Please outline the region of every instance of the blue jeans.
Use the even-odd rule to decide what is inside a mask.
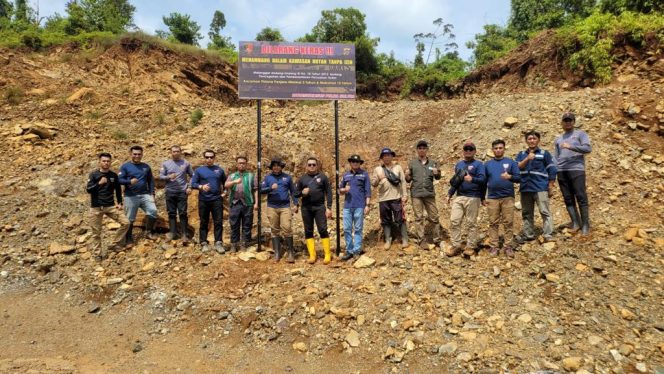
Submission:
[[[157,219],[157,210],[153,196],[146,194],[141,195],[131,196],[124,196],[124,205],[125,213],[129,221],[133,223],[135,221],[137,213],[139,208],[144,211],[145,215]]]
[[[361,254],[362,246],[364,215],[364,208],[343,208],[343,220],[344,234],[346,245],[346,252],[352,254],[357,255]]]

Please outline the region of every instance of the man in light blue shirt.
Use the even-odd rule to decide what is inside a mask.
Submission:
[[[160,170],[159,179],[166,182],[165,190],[166,204],[169,220],[169,233],[167,236],[169,240],[175,239],[177,235],[177,217],[179,214],[181,229],[181,236],[183,244],[188,244],[189,240],[187,231],[188,225],[187,205],[188,196],[191,192],[191,188],[187,180],[193,176],[193,170],[190,163],[182,158],[182,151],[180,146],[175,145],[171,147],[171,159],[163,162]]]

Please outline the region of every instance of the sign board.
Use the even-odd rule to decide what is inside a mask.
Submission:
[[[244,99],[322,100],[353,100],[356,96],[356,81],[355,48],[354,44],[310,43],[262,42],[249,41],[239,43],[239,98]]]

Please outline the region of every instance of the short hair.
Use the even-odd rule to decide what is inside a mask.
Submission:
[[[501,139],[497,139],[492,142],[492,148],[493,148],[499,144],[503,144],[501,145],[505,146],[505,141]]]
[[[203,156],[204,156],[208,153],[212,153],[213,157],[217,156],[216,155],[216,154],[213,150],[209,149],[208,149],[203,152]]]
[[[178,145],[172,145],[170,148],[171,152],[172,151],[175,149],[182,151],[180,150],[182,150],[180,146]]]
[[[243,155],[238,155],[236,158],[236,162],[240,160],[241,159],[243,159],[245,162],[249,160],[248,159],[247,156]]]
[[[527,140],[529,136],[534,136],[538,138],[536,139],[540,139],[540,133],[536,131],[532,130],[533,131],[529,131],[525,134],[524,138]]]
[[[142,147],[138,145],[135,145],[130,148],[130,152],[134,152],[132,151],[137,150],[143,152],[143,148]]]
[[[312,156],[307,158],[307,163],[312,160],[316,162],[317,166],[319,164],[319,160],[315,157]]]
[[[106,157],[107,158],[112,159],[112,155],[110,153],[106,152],[101,152],[103,153],[99,153],[98,158],[101,159],[102,157]]]

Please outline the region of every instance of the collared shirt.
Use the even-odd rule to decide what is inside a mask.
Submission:
[[[261,184],[260,193],[267,195],[267,206],[271,208],[286,208],[291,206],[291,198],[294,205],[298,206],[298,199],[295,195],[295,186],[290,175],[283,172],[277,174],[271,173],[267,175]],[[277,189],[273,190],[271,186],[276,183],[277,185]]]
[[[510,158],[504,157],[500,159],[494,158],[485,162],[485,169],[487,177],[486,190],[487,188],[487,198],[492,199],[497,199],[515,196],[514,187],[514,183],[519,183],[520,179],[520,171],[516,162]],[[506,172],[512,176],[509,180],[504,180],[501,175]]]
[[[431,161],[428,157],[425,163],[424,163],[418,158],[409,161],[409,167],[411,178],[411,196],[419,198],[431,197],[435,197],[434,185],[432,181],[441,179],[441,174],[440,169],[437,174],[432,173],[434,168],[439,169],[438,162]]]
[[[459,196],[473,197],[482,198],[484,191],[484,185],[486,181],[486,177],[484,165],[483,163],[475,159],[471,160],[473,161],[459,160],[455,166],[455,172],[462,169],[466,171],[466,175],[470,175],[473,179],[469,182],[464,180],[458,188],[452,187],[448,190],[448,196],[452,197],[455,193]]]
[[[127,162],[122,165],[118,174],[118,178],[121,184],[125,186],[124,191],[124,196],[134,196],[146,194],[154,194],[155,186],[152,171],[149,165],[142,162],[137,163]],[[133,178],[137,179],[137,183],[133,185],[130,183]]]
[[[356,173],[352,170],[348,171],[344,174],[340,183],[340,188],[344,188],[349,185],[350,187],[350,191],[345,193],[344,208],[348,209],[353,208],[364,208],[366,205],[366,200],[371,197],[371,189],[370,180],[367,170],[359,169]]]
[[[199,200],[204,201],[214,201],[222,198],[221,195],[224,190],[223,186],[226,180],[225,170],[217,165],[208,166],[204,164],[196,169],[192,178],[191,184],[193,189],[199,189]],[[207,184],[210,188],[209,192],[202,190],[201,187]]]
[[[552,156],[548,151],[537,148],[535,151],[535,158],[527,163],[523,169],[520,169],[521,178],[520,185],[520,192],[539,192],[548,191],[549,182],[555,181],[557,171],[555,163]],[[528,150],[519,152],[515,160],[518,164],[528,157]]]

